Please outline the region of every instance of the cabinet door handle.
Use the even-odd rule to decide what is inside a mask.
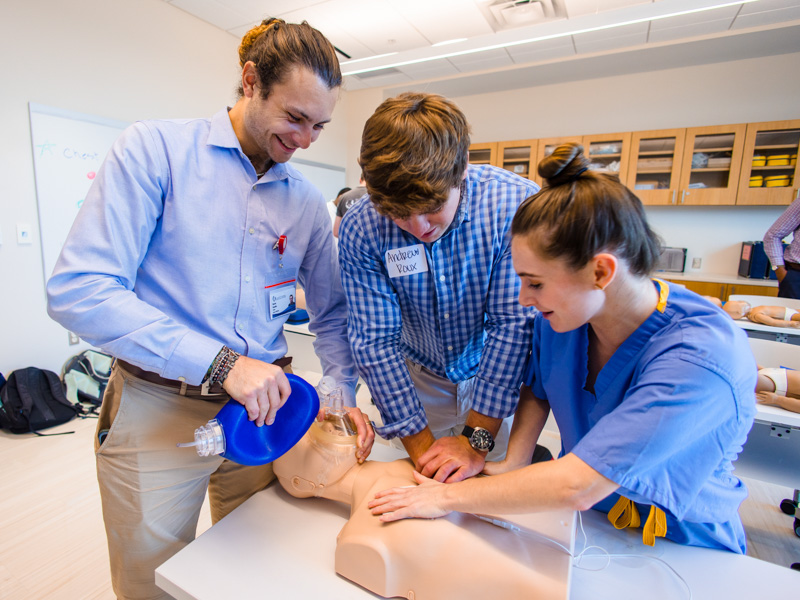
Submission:
[[[735,286],[731,286],[729,289],[730,294],[728,295],[735,295],[736,293],[736,288]]]
[[[684,202],[685,196],[689,194],[688,193],[686,190],[683,190],[681,196],[680,203],[683,204]]]
[[[672,198],[671,203],[674,204],[676,203],[676,196],[677,190],[673,190],[672,194]]]

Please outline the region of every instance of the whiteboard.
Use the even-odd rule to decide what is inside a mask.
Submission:
[[[97,171],[114,142],[128,124],[122,122],[37,104],[29,103],[29,110],[34,168],[44,275],[45,282],[52,272],[72,224],[85,198]]]
[[[330,200],[335,199],[340,189],[345,187],[346,170],[342,167],[337,167],[320,163],[299,159],[292,159],[291,164],[298,170],[313,184],[321,191],[326,200]]]

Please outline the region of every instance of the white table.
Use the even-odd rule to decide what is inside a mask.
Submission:
[[[334,568],[335,538],[349,516],[349,507],[331,501],[293,498],[278,485],[274,484],[250,499],[157,569],[156,584],[179,600],[205,600],[265,598],[352,600],[378,597],[336,575]],[[768,589],[789,598],[798,586],[798,572],[749,557],[720,551],[682,546],[659,538],[654,549],[642,546],[641,531],[617,531],[609,524],[605,515],[589,510],[582,517],[589,544],[601,546],[613,554],[634,554],[634,558],[614,558],[608,567],[598,572],[573,568],[571,595],[572,600],[619,600],[623,598],[639,598],[673,600],[688,597],[680,582],[661,563],[644,557],[657,557],[671,565],[690,585],[694,600],[748,599],[764,597]],[[583,565],[592,569],[601,567],[604,560],[592,559]],[[578,531],[578,549],[583,548],[583,539]],[[383,451],[376,446],[375,455]]]
[[[800,345],[800,329],[796,328],[771,326],[753,322],[746,319],[739,319],[734,321],[738,326],[745,330],[749,336],[791,344]]]

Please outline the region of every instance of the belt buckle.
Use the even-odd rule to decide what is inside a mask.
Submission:
[[[209,377],[206,381],[201,384],[200,393],[201,396],[206,396],[217,395],[219,394],[214,394],[210,392],[211,378]]]

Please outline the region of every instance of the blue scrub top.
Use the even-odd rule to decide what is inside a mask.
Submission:
[[[667,537],[679,543],[745,552],[745,533],[737,509],[748,493],[744,485],[732,472],[732,464],[745,442],[755,414],[754,392],[757,368],[745,333],[720,309],[686,288],[655,281],[662,288],[662,302],[640,327],[624,341],[597,376],[593,391],[587,391],[589,325],[564,333],[553,332],[548,321],[536,315],[532,354],[524,379],[536,396],[549,402],[561,434],[563,455],[571,452],[620,487],[618,493],[636,502],[643,519],[653,503],[667,513]],[[594,506],[607,513],[619,497],[616,492]]]

